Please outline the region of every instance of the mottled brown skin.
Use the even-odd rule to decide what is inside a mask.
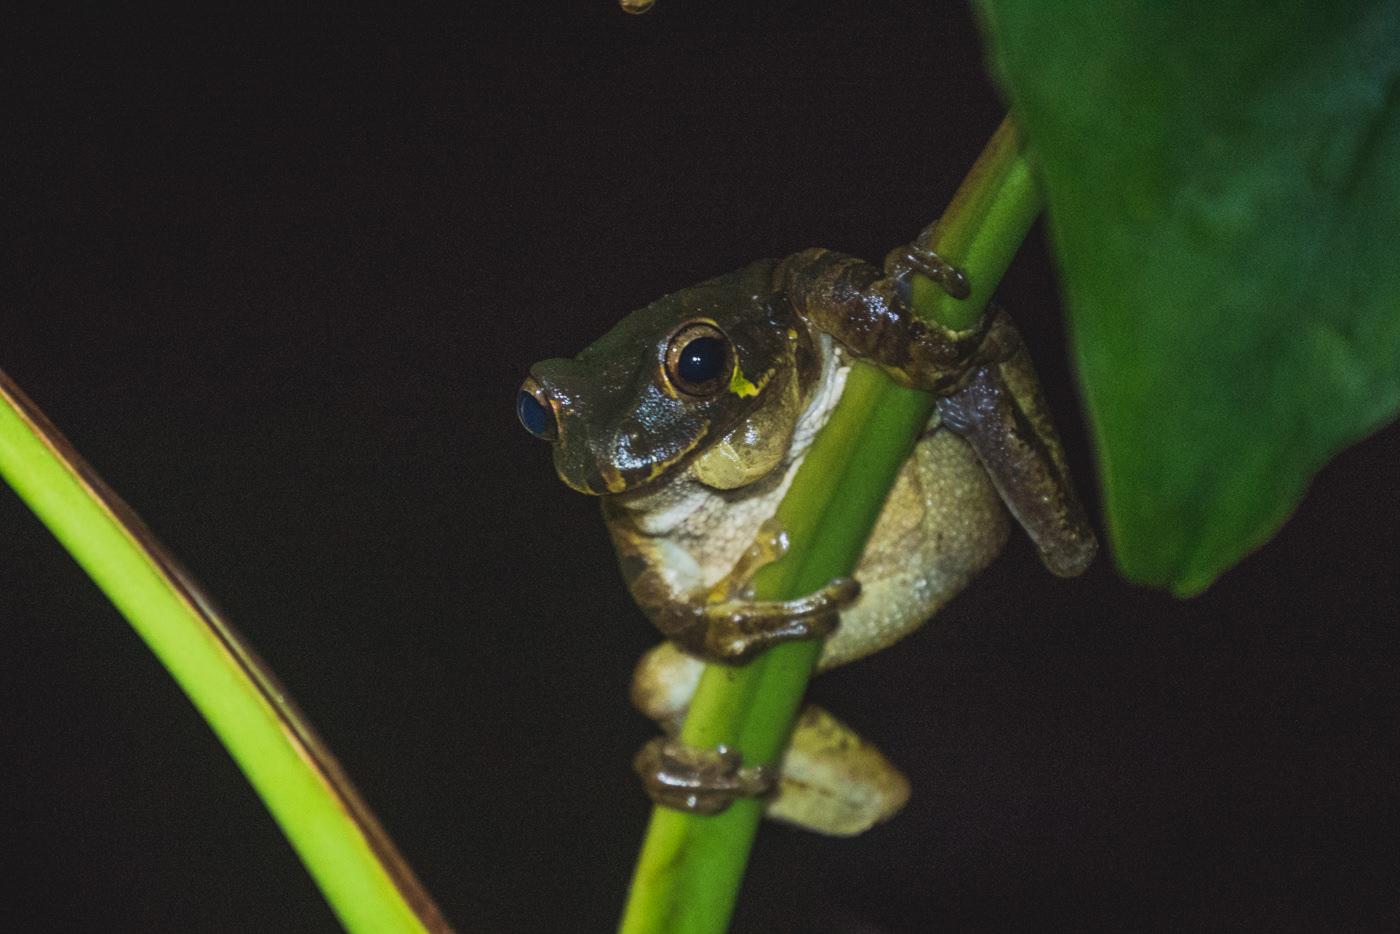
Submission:
[[[832,667],[889,645],[921,624],[997,554],[1007,535],[1006,507],[1028,531],[1052,572],[1075,575],[1091,562],[1097,544],[1070,483],[1061,447],[1028,356],[1008,316],[993,310],[974,328],[955,333],[916,318],[905,305],[911,274],[934,274],[953,292],[966,284],[917,243],[891,254],[884,270],[843,254],[816,248],[713,279],[635,312],[576,359],[537,363],[521,392],[538,411],[532,431],[554,442],[556,468],[566,484],[602,496],[604,513],[630,593],[671,643],[643,659],[632,693],[640,706],[674,731],[683,717],[700,659],[736,665],[783,641],[826,637],[820,668]],[[938,410],[897,481],[854,576],[797,601],[753,601],[752,572],[781,553],[785,541],[771,517],[816,432],[830,415],[854,359],[873,361],[901,383],[938,394]],[[774,809],[790,820],[831,833],[857,832],[901,805],[908,787],[883,757],[828,716],[822,729],[836,740],[795,742]],[[763,782],[739,779],[738,753],[693,750],[662,740],[641,757],[649,792],[661,803],[711,811]],[[723,359],[696,384],[680,365],[697,334],[722,347]],[[869,796],[850,796],[842,816],[833,816],[810,802],[833,798],[835,784],[866,781],[884,772]],[[864,765],[829,775],[817,761],[861,749]],[[687,762],[685,774],[666,771]]]
[[[946,329],[912,314],[907,304],[908,276],[918,270],[906,268],[892,274],[851,256],[815,247],[785,259],[783,282],[790,301],[814,328],[837,337],[854,356],[877,363],[901,385],[941,394],[953,392],[965,383],[971,372],[1008,354],[1007,342],[1020,342],[1000,316],[990,316],[982,326],[959,332]]]
[[[1060,577],[1077,576],[1087,569],[1097,552],[1097,540],[1073,488],[1066,458],[1027,350],[1018,345],[1006,359],[973,370],[962,389],[939,400],[938,408],[943,425],[964,439],[975,451],[1008,508],[1035,543],[1047,568]],[[997,312],[998,319],[1005,321],[1005,313]]]

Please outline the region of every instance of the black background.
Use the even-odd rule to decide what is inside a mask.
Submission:
[[[515,424],[512,395],[533,360],[575,353],[631,308],[748,261],[820,244],[877,260],[935,216],[1002,115],[969,12],[958,4],[710,4],[668,0],[638,19],[601,0],[492,6],[487,14],[404,5],[392,15],[235,12],[216,22],[131,13],[12,21],[3,33],[1,364],[207,586],[301,701],[460,931],[610,930],[617,916],[648,810],[628,770],[631,754],[654,730],[624,702],[631,664],[656,637],[623,592],[594,503],[558,483],[546,449]],[[1393,427],[1330,465],[1284,533],[1201,598],[1186,603],[1120,583],[1105,559],[1079,581],[1050,578],[1022,538],[934,623],[894,650],[819,680],[813,694],[874,739],[911,774],[917,797],[895,822],[855,841],[832,841],[773,826],[760,833],[735,931],[1122,930],[1374,930],[1394,924],[1400,664],[1395,635],[1400,436]],[[0,827],[4,916],[31,918],[30,930],[336,931],[332,916],[231,762],[145,648],[10,493],[0,501]],[[1044,245],[1036,235],[1000,290],[1038,356],[1086,494],[1096,499]]]

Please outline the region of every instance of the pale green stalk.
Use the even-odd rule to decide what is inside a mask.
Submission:
[[[346,929],[357,934],[419,934],[451,931],[332,757],[238,635],[212,609],[197,588],[159,546],[139,519],[113,494],[15,385],[0,371],[0,472],[111,600],[174,677],[228,749],[283,830]]]

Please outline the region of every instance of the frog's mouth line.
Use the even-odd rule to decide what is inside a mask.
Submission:
[[[703,421],[693,439],[683,448],[670,458],[653,462],[644,467],[622,471],[610,465],[599,464],[598,475],[607,489],[597,490],[591,488],[585,491],[595,495],[616,494],[625,492],[647,485],[690,455],[709,435],[710,420]]]

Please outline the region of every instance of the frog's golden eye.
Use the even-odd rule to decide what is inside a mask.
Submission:
[[[694,396],[709,396],[726,387],[733,367],[731,343],[726,335],[715,326],[707,322],[695,322],[682,327],[670,340],[666,356],[666,378],[681,392]]]

